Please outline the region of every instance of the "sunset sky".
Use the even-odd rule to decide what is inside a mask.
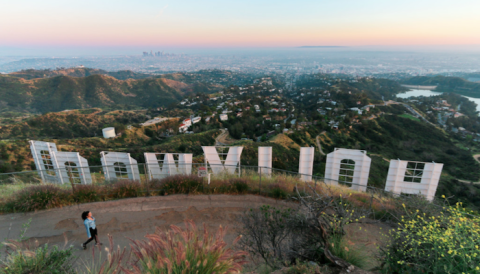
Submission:
[[[307,45],[331,45],[354,46],[379,45],[480,45],[480,0],[404,0],[400,1],[380,0],[298,0],[294,1],[252,0],[233,1],[217,0],[179,0],[175,1],[161,0],[94,0],[73,1],[61,0],[17,0],[0,2],[0,47],[111,47],[159,46],[164,47],[205,47],[293,47]]]

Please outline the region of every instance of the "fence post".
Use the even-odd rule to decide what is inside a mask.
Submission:
[[[260,175],[259,186],[259,193],[261,196],[261,190],[262,176],[262,167],[259,167],[260,171]]]
[[[146,165],[148,164],[143,164],[144,169],[145,183],[146,191],[146,195],[147,197],[150,196],[149,189],[149,177],[147,173],[147,169]]]

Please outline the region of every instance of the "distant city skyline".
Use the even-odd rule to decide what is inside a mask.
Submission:
[[[139,0],[135,1],[107,0],[97,1],[89,0],[78,2],[51,0],[38,1],[32,0],[6,1],[0,4],[0,55],[24,50],[30,52],[36,48],[43,50],[54,47],[59,50],[89,49],[93,51],[113,47],[119,49],[117,54],[123,54],[120,49],[167,50],[174,48],[263,48],[313,46],[347,46],[354,47],[377,46],[460,46],[480,47],[480,22],[480,1],[474,0],[453,1],[413,0],[396,1],[364,0],[319,1],[315,0],[282,1],[264,0],[225,1],[213,0],[195,1],[191,0],[171,1]]]

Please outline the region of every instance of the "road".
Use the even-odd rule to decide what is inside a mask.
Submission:
[[[432,123],[425,118],[417,112],[417,111],[407,104],[403,103],[400,103],[404,106],[416,117],[423,120],[423,121],[428,123],[436,127],[438,127],[438,126]]]

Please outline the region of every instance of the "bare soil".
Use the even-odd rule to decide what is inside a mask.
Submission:
[[[140,240],[148,233],[153,233],[156,227],[167,229],[172,225],[183,227],[184,219],[192,219],[200,228],[204,222],[210,231],[216,231],[220,225],[228,228],[226,239],[227,243],[231,243],[240,233],[242,228],[240,217],[246,210],[267,204],[277,207],[297,207],[295,203],[252,195],[172,195],[167,196],[125,199],[114,201],[85,204],[24,214],[14,214],[0,215],[0,239],[17,239],[21,232],[23,225],[31,219],[31,223],[25,235],[31,241],[41,245],[45,244],[63,246],[73,245],[77,250],[75,255],[79,258],[79,262],[84,263],[92,258],[92,253],[81,249],[80,244],[88,239],[81,217],[81,213],[87,210],[91,211],[96,219],[100,240],[104,243],[104,247],[108,247],[108,235],[113,235],[115,246],[128,247],[131,239]],[[347,229],[347,238],[349,245],[364,249],[369,254],[373,256],[384,240],[380,234],[388,232],[389,227],[381,223],[373,224],[358,224],[350,225]],[[2,259],[6,250],[0,250],[0,255]]]

